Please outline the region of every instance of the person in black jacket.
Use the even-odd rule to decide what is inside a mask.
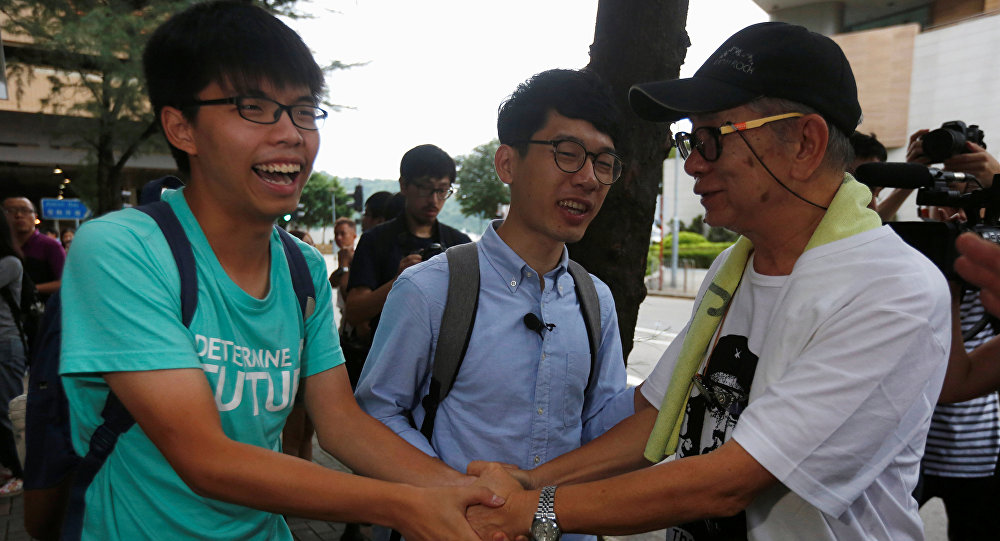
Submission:
[[[405,207],[402,214],[364,233],[355,251],[347,288],[348,292],[344,316],[350,324],[357,327],[369,322],[371,334],[360,338],[361,343],[351,347],[344,347],[348,370],[352,386],[356,385],[384,304],[395,279],[405,269],[433,256],[449,247],[472,241],[467,235],[438,221],[437,216],[446,201],[454,192],[453,184],[456,176],[455,161],[445,152],[433,144],[424,144],[407,151],[402,158],[400,166],[400,192],[405,198]]]

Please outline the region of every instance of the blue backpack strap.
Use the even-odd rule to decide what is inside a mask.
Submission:
[[[311,316],[315,309],[315,287],[304,256],[295,239],[281,227],[275,226],[281,240],[290,271],[292,283],[304,320]]]

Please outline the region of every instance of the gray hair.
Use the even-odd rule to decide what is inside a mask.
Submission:
[[[849,139],[849,134],[845,134],[824,116],[828,126],[829,137],[822,164],[830,170],[843,173],[854,160],[854,151]],[[753,111],[765,115],[775,115],[788,112],[798,112],[806,114],[817,114],[823,117],[823,114],[815,109],[804,104],[786,99],[763,97],[747,103],[746,106]],[[787,124],[776,123],[772,125],[779,138],[787,141],[791,140]]]

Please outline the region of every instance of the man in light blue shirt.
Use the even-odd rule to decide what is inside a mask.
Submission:
[[[614,301],[606,284],[594,277],[600,303],[600,339],[591,386],[591,350],[573,279],[568,272],[566,243],[578,241],[601,206],[610,185],[621,175],[622,161],[613,148],[620,122],[611,94],[597,75],[587,71],[549,70],[527,80],[501,107],[498,120],[500,146],[494,160],[499,179],[511,187],[511,203],[508,218],[491,223],[478,244],[480,281],[477,313],[467,350],[451,390],[439,406],[430,443],[410,422],[423,423],[421,400],[428,392],[449,280],[447,254],[403,271],[390,293],[355,395],[363,409],[420,449],[463,472],[471,460],[493,460],[529,469],[579,447],[634,412],[632,392],[627,386]],[[531,312],[544,324],[537,330],[528,328],[523,317]]]

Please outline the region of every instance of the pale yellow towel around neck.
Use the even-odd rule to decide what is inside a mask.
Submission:
[[[692,319],[654,426],[647,443],[644,456],[652,462],[659,462],[676,451],[681,426],[687,402],[691,392],[692,379],[706,354],[708,346],[740,281],[753,247],[748,239],[740,237],[731,250],[703,296]],[[876,212],[866,208],[872,197],[870,190],[847,174],[844,180],[804,251],[878,227],[882,224]]]

